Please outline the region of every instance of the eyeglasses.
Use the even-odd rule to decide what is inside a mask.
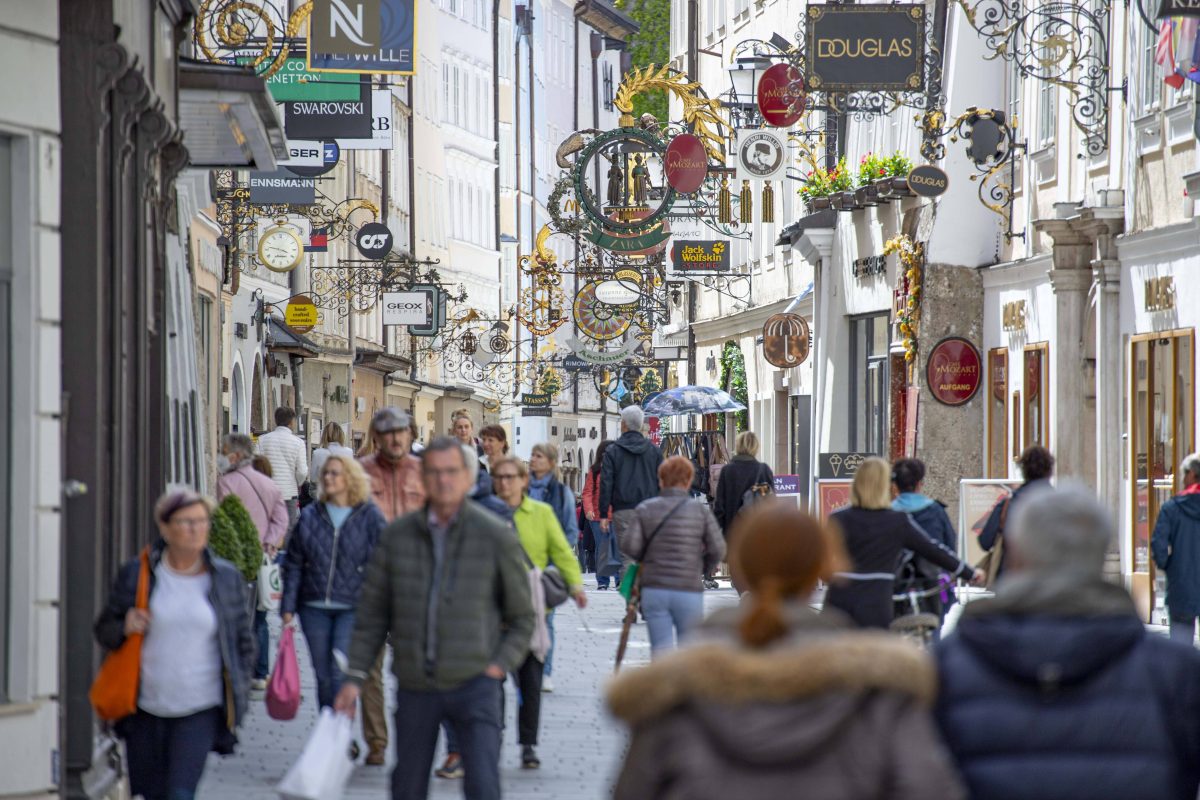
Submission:
[[[497,473],[493,475],[493,481],[510,480],[514,480],[519,479],[519,475],[515,473],[505,473],[503,474]]]
[[[182,519],[178,518],[170,520],[170,524],[182,528],[201,528],[209,526],[210,520],[207,518],[200,518]]]

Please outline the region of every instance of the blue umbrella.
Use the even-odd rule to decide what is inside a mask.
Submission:
[[[703,414],[733,412],[747,408],[727,393],[714,387],[698,386],[682,386],[661,392],[643,407],[646,416],[669,416],[689,414]]]

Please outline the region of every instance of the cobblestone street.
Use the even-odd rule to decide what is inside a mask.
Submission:
[[[589,592],[589,607],[581,612],[570,602],[556,613],[557,643],[554,658],[554,692],[543,695],[539,753],[543,763],[539,771],[521,770],[515,728],[516,697],[511,680],[506,683],[506,725],[501,767],[505,796],[513,800],[557,798],[596,800],[608,797],[624,747],[624,734],[602,707],[602,685],[610,673],[619,637],[624,607],[621,596],[615,591],[596,592],[594,576],[585,576]],[[242,729],[237,755],[226,758],[212,756],[199,791],[200,800],[275,800],[275,786],[299,754],[317,714],[312,669],[302,635],[296,635],[304,698],[298,718],[285,723],[269,719],[260,697],[252,698],[250,713]],[[387,768],[359,766],[352,777],[345,797],[349,800],[386,797],[395,753],[389,750]],[[645,625],[639,622],[632,633],[625,663],[633,665],[649,660],[649,648]],[[431,798],[461,798],[461,782],[433,779]],[[736,602],[731,588],[705,592],[706,611]],[[278,622],[276,618],[272,643],[277,646]],[[389,709],[394,693],[388,688]]]

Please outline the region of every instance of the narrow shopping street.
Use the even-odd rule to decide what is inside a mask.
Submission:
[[[586,577],[589,605],[582,612],[569,602],[556,612],[557,643],[554,658],[554,692],[543,695],[539,753],[543,765],[536,772],[521,769],[515,739],[516,696],[511,679],[506,684],[506,724],[501,771],[506,800],[569,798],[573,800],[598,800],[608,798],[625,748],[625,735],[602,706],[603,686],[611,671],[619,637],[624,609],[622,597],[614,590],[596,591],[594,576]],[[317,713],[311,663],[301,635],[297,637],[304,700],[296,720],[281,723],[268,718],[260,696],[252,699],[251,710],[243,727],[237,754],[227,758],[211,756],[197,800],[276,800],[274,788],[301,751]],[[377,800],[386,797],[394,751],[389,751],[387,768],[358,766],[345,793],[346,800]],[[645,624],[634,625],[625,662],[632,666],[649,661],[649,648]],[[461,797],[461,782],[432,778],[430,797],[451,799]],[[727,588],[705,592],[706,612],[737,602],[734,590]],[[278,642],[278,618],[273,623],[273,644]],[[394,708],[389,687],[389,709]],[[439,749],[438,764],[444,753]]]

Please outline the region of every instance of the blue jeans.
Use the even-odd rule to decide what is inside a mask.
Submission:
[[[552,676],[553,662],[553,656],[556,637],[554,625],[555,609],[551,609],[547,614],[546,621],[550,639],[550,646],[543,665],[543,676],[548,677]]]
[[[267,619],[267,612],[256,608],[254,616],[254,631],[256,638],[258,651],[254,674],[254,679],[266,679],[270,673],[270,634]]]
[[[502,682],[482,674],[453,689],[440,691],[412,691],[401,689],[397,690],[397,706],[394,719],[397,762],[392,775],[392,800],[426,800],[440,723],[445,719],[454,731],[465,770],[463,792],[466,800],[501,800],[499,763],[502,720]]]
[[[348,654],[350,640],[354,625],[355,614],[353,609],[341,610],[330,610],[305,605],[298,610],[301,626],[310,651],[316,677],[318,700],[321,707],[331,707],[343,682],[343,675],[336,666],[332,654],[335,649]]]
[[[1196,623],[1197,617],[1169,614],[1169,638],[1175,641],[1179,641],[1190,645],[1194,645]]]
[[[148,800],[190,800],[194,797],[208,757],[224,719],[223,710],[217,707],[179,718],[161,718],[140,710],[118,724],[126,745],[131,792]]]
[[[642,613],[648,626],[652,658],[674,649],[678,641],[683,640],[703,619],[703,592],[653,588],[642,588],[640,593]]]

